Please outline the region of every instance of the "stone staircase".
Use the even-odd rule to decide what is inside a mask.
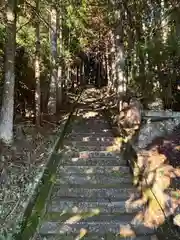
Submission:
[[[154,239],[154,230],[144,226],[142,222],[137,221],[135,217],[140,208],[139,206],[132,206],[128,200],[133,193],[137,196],[137,191],[132,184],[132,177],[126,163],[126,160],[122,158],[118,152],[119,145],[114,146],[115,139],[107,123],[99,111],[87,109],[83,109],[78,112],[77,117],[74,122],[72,128],[72,132],[65,138],[65,146],[67,151],[61,162],[55,182],[49,202],[47,203],[46,214],[36,236],[36,240],[45,239],[50,240],[63,239],[67,240],[74,239],[90,239],[98,240],[103,239],[150,240]],[[59,157],[58,153],[55,157]]]

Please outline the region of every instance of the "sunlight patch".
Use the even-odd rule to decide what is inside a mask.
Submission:
[[[84,158],[85,159],[89,158],[89,153],[84,151],[85,152],[81,152],[80,154],[80,158]]]
[[[72,158],[72,162],[76,162],[80,159],[78,158],[74,158],[76,157]]]
[[[178,151],[180,151],[180,146],[176,146],[174,149]]]
[[[82,228],[81,230],[80,228],[80,233],[75,239],[75,240],[79,240],[83,238],[87,233],[87,229]]]
[[[94,117],[98,115],[98,112],[92,111],[90,111],[86,113],[82,116],[85,118]]]
[[[111,169],[114,171],[119,171],[120,169],[120,167],[119,166],[115,166]]]
[[[78,206],[77,208],[76,206],[72,208],[72,210],[75,214],[76,213],[79,211]]]
[[[135,232],[131,229],[129,225],[128,226],[124,226],[120,228],[120,232],[119,232],[121,237],[134,237],[132,238],[136,237],[136,236]]]
[[[66,221],[65,220],[65,224],[72,224],[76,223],[82,219],[82,216],[80,215],[76,215],[70,218]]]
[[[108,132],[110,130],[108,129],[104,129],[103,132]]]
[[[83,142],[88,142],[90,139],[90,137],[83,137]]]
[[[88,168],[90,169],[86,170],[86,174],[89,174],[94,172],[93,169],[94,168]]]
[[[113,145],[106,148],[107,153],[108,152],[112,152],[119,151],[119,146],[117,145]]]

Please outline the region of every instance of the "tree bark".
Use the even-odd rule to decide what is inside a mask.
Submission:
[[[14,0],[9,0],[7,1],[6,10],[6,49],[5,57],[6,55],[5,64],[5,79],[3,92],[2,103],[0,122],[0,138],[3,142],[7,144],[11,144],[13,140],[13,125],[14,103],[14,96],[15,74],[15,58],[16,36],[16,10],[17,2]]]
[[[57,21],[57,29],[59,30],[57,30],[59,34],[59,52],[60,62],[58,62],[58,66],[57,81],[57,109],[60,109],[60,107],[62,104],[62,99],[63,91],[62,93],[63,85],[63,81],[62,83],[63,78],[62,61],[63,60],[62,57],[63,46],[62,29],[62,11],[60,11],[58,15],[59,15],[59,19]]]
[[[38,15],[36,18],[36,45],[35,62],[35,79],[36,83],[35,98],[35,104],[36,110],[35,108],[36,116],[36,125],[40,125],[41,121],[41,96],[40,79],[40,23]],[[39,13],[40,4],[40,0],[37,0],[36,3],[36,12]]]
[[[48,108],[48,113],[52,115],[56,114],[56,108],[57,90],[57,65],[56,67],[57,59],[57,10],[53,7],[52,6],[51,13],[51,51],[51,61],[52,65],[51,70],[51,75],[49,95]]]
[[[124,51],[124,47],[123,42],[124,38],[123,25],[122,25],[124,16],[122,11],[118,10],[117,13],[118,18],[117,25],[114,32],[115,36],[115,50],[116,48],[115,55],[115,59],[116,77],[116,85],[118,100],[118,105],[119,111],[121,111],[123,106],[123,97],[126,93],[127,84],[127,80],[125,77],[124,70],[125,64]]]

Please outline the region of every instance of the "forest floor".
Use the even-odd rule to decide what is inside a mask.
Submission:
[[[63,110],[55,117],[45,116],[41,127],[37,127],[29,121],[25,120],[15,124],[14,127],[15,135],[14,142],[11,148],[1,146],[0,177],[0,235],[9,232],[14,232],[18,224],[22,219],[23,213],[36,185],[41,177],[43,171],[57,137],[57,132],[59,133],[63,128],[65,121],[67,120],[70,108],[74,102],[75,94],[72,94]]]

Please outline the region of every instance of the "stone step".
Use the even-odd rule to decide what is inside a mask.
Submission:
[[[76,217],[68,219],[66,222],[54,221],[46,221],[42,223],[39,233],[42,234],[51,234],[55,235],[56,234],[60,236],[66,234],[71,234],[75,233],[78,234],[82,229],[86,229],[89,233],[95,233],[98,235],[103,235],[109,233],[114,233],[118,234],[124,226],[125,227],[126,227],[133,231],[136,235],[145,235],[152,234],[154,233],[154,229],[144,226],[143,222],[138,222],[133,219],[131,215],[121,215],[117,217],[115,221],[112,214],[109,218],[108,216],[104,216],[104,221],[90,221],[90,219],[81,221],[79,221],[79,216],[77,215]]]
[[[86,233],[84,237],[83,236],[82,238],[80,233],[78,234],[73,234],[61,236],[61,238],[60,239],[58,235],[42,235],[36,236],[36,238],[34,240],[69,240],[81,240],[79,239],[86,240],[121,240],[155,240],[154,236],[153,235],[141,236],[130,236],[128,237],[122,236],[115,234],[111,233],[107,233],[104,235],[98,236],[100,235],[94,234],[90,234]],[[83,229],[81,232],[83,233]]]
[[[100,120],[96,121],[94,118],[94,120],[90,120],[79,122],[77,122],[77,123],[73,125],[73,130],[75,129],[79,129],[77,130],[81,129],[81,131],[85,129],[96,129],[101,130],[108,129],[108,131],[110,131],[108,123],[105,121]]]
[[[77,121],[75,121],[73,125],[76,126],[81,126],[81,125],[83,126],[91,124],[103,126],[105,125],[107,128],[108,124],[107,120],[101,117],[97,118],[98,117],[93,117],[89,118],[80,118],[80,121],[78,118]],[[86,116],[86,112],[84,112],[85,114]]]
[[[121,166],[117,165],[118,166],[60,166],[58,169],[58,173],[63,174],[61,173],[75,174],[79,174],[88,175],[92,176],[98,174],[102,174],[105,176],[114,176],[122,177],[122,176],[126,177],[130,172],[129,167],[125,166]]]
[[[129,174],[124,175],[120,174],[118,176],[117,172],[115,175],[108,174],[110,175],[106,176],[104,174],[100,174],[94,173],[95,174],[89,173],[75,173],[60,171],[60,175],[59,173],[56,179],[56,184],[77,184],[81,185],[86,184],[96,184],[100,185],[104,184],[105,186],[109,184],[118,184],[118,185],[122,183],[131,183],[133,180],[132,176]]]
[[[95,147],[106,149],[109,147],[114,146],[119,146],[119,150],[120,148],[120,143],[116,142],[115,140],[111,142],[101,142],[97,140],[98,141],[91,141],[93,140],[85,141],[76,141],[76,140],[74,141],[70,139],[71,140],[65,141],[64,142],[65,147],[66,145],[73,146],[78,148],[79,147],[85,147],[89,148],[90,146],[90,148]]]
[[[93,137],[91,136],[96,137],[114,137],[113,133],[111,131],[107,132],[101,131],[96,132],[98,131],[91,131],[91,130],[90,128],[87,132],[83,131],[76,131],[72,130],[68,135],[70,137],[77,137],[77,136],[81,137],[79,136],[84,137],[88,137],[90,136]]]
[[[111,136],[109,137],[105,137],[101,136],[99,137],[94,135],[92,136],[82,137],[81,135],[77,136],[73,136],[73,135],[67,139],[70,141],[75,141],[92,142],[90,141],[95,142],[106,143],[110,143],[114,142],[117,138]]]
[[[60,188],[59,185],[55,185],[53,189],[52,198],[60,197],[61,198],[66,197],[77,198],[75,197],[84,198],[89,198],[92,200],[99,199],[97,198],[108,199],[115,201],[120,199],[122,200],[127,199],[133,194],[138,194],[137,190],[132,186],[134,185],[126,184],[122,184],[119,186],[116,185],[116,189],[115,187],[108,186],[100,188],[96,185],[84,185],[83,187],[78,185],[67,185],[63,184]]]
[[[99,134],[105,133],[106,134],[112,135],[112,131],[113,130],[109,129],[109,126],[103,125],[103,126],[99,124],[84,124],[86,125],[82,125],[76,126],[78,125],[73,126],[72,131],[71,129],[71,134],[73,134],[77,132],[77,133],[81,132],[82,133],[93,133],[98,135]]]
[[[126,166],[126,161],[124,159],[120,159],[114,158],[115,159],[110,161],[110,159],[108,158],[102,158],[104,157],[98,158],[99,157],[88,158],[68,157],[66,156],[62,157],[58,154],[53,154],[53,157],[56,158],[60,158],[60,165],[63,166],[114,166],[112,165],[116,166],[119,165]]]
[[[101,214],[114,214],[113,217],[117,214],[121,214],[132,213],[142,210],[142,205],[132,204],[131,205],[127,198],[127,200],[111,201],[103,199],[98,199],[95,201],[87,201],[87,199],[79,198],[70,199],[66,198],[65,199],[57,198],[52,198],[54,199],[50,199],[50,201],[48,205],[47,210],[49,213],[56,213],[56,216],[57,214],[60,220],[63,212],[63,216],[66,214],[88,214],[88,213],[95,217],[94,221],[98,218],[99,221],[101,216],[102,220],[104,219],[104,215],[98,215]],[[93,221],[92,217],[91,220]]]
[[[132,177],[127,166],[127,162],[120,153],[120,144],[117,138],[114,138],[112,132],[107,123],[100,117],[91,115],[87,110],[82,113],[80,118],[85,120],[75,122],[72,128],[72,132],[67,135],[64,143],[66,151],[63,157],[58,154],[53,154],[54,158],[59,158],[60,162],[60,166],[57,171],[57,175],[49,201],[46,207],[46,213],[39,231],[41,237],[50,240],[62,239],[70,240],[87,239],[91,240],[110,239],[117,239],[117,235],[125,225],[129,231],[134,232],[133,237],[126,238],[118,235],[118,239],[135,240],[153,240],[149,237],[153,234],[154,230],[145,227],[142,222],[132,221],[136,213],[142,210],[142,205],[130,205],[130,198],[133,194],[136,198],[139,194],[132,184]],[[77,237],[79,233],[87,230],[88,235]],[[85,114],[88,117],[85,119]]]
[[[77,122],[77,124],[80,123],[78,124],[84,123],[84,124],[88,123],[92,123],[93,125],[93,123],[100,124],[106,124],[107,126],[108,121],[107,123],[107,119],[106,121],[103,117],[95,117],[97,118],[92,118],[91,120],[91,118],[80,121],[77,120],[76,124]]]
[[[110,146],[112,145],[108,146],[110,145],[106,146],[97,144],[93,145],[89,145],[88,143],[87,147],[85,143],[84,145],[82,141],[81,144],[82,145],[76,145],[78,144],[74,145],[68,145],[71,147],[73,151],[108,151],[106,152],[110,151],[118,153],[120,149],[120,146],[116,145],[117,146]],[[63,144],[66,146],[68,146],[67,144]]]
[[[105,151],[87,151],[89,150],[83,151],[72,151],[72,150],[65,155],[67,155],[71,157],[89,158],[98,158],[109,159],[109,161],[112,161],[116,159],[117,160],[121,158],[121,156],[119,152]]]
[[[86,129],[86,128],[82,130],[83,129],[79,129],[75,128],[70,132],[70,136],[82,135],[83,136],[95,136],[99,137],[97,136],[102,137],[100,136],[109,137],[113,137],[112,131],[104,129],[100,130],[102,129],[94,129],[89,127],[89,128]]]

